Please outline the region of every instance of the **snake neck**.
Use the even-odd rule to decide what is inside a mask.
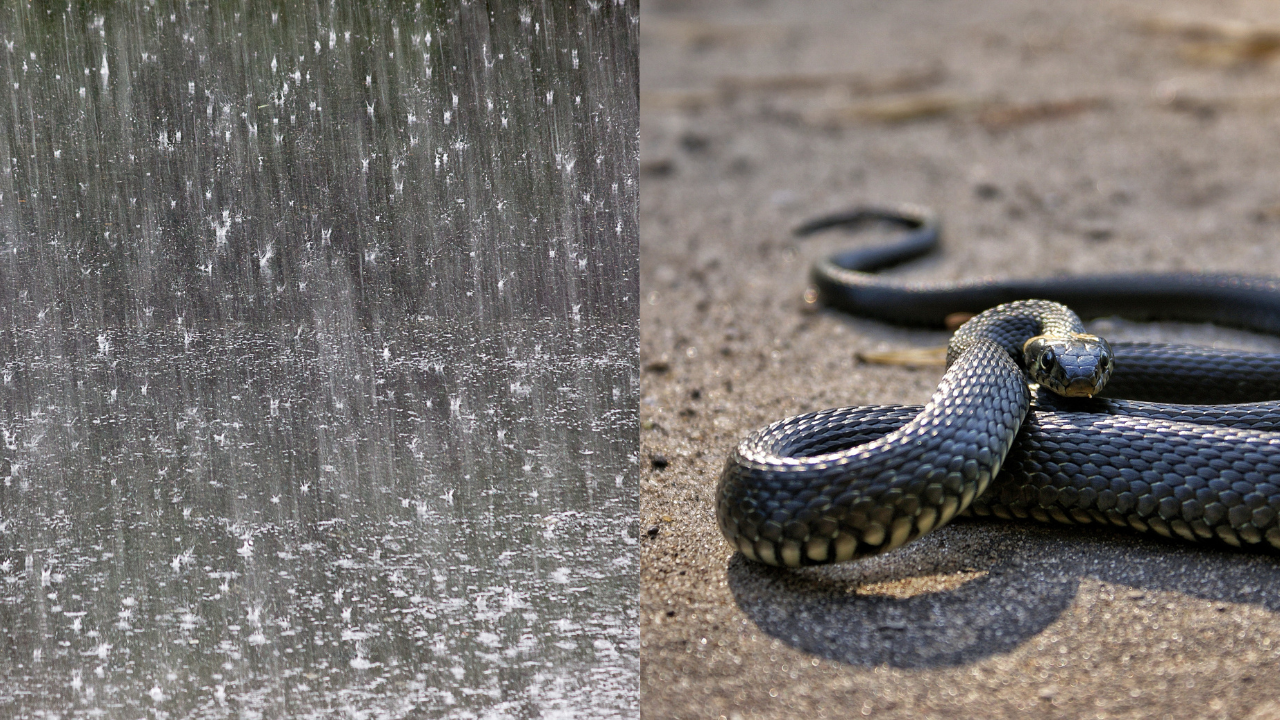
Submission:
[[[1058,303],[1044,300],[1023,300],[1003,304],[987,310],[969,320],[957,330],[948,346],[947,367],[951,367],[979,338],[994,342],[1006,351],[1012,360],[1025,370],[1023,362],[1023,347],[1032,338],[1044,335],[1071,336],[1085,333],[1083,324],[1078,316],[1067,307]]]

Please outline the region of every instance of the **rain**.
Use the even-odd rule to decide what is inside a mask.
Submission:
[[[0,715],[18,717],[482,717],[634,716],[638,701],[637,564],[637,3],[533,4],[492,11],[478,3],[206,3],[152,1],[128,4],[32,3],[0,9],[0,623],[9,640],[0,652]]]

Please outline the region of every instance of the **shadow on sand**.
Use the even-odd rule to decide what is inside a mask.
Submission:
[[[1018,648],[1054,623],[1074,601],[1082,581],[1090,579],[1125,588],[1128,601],[1140,600],[1149,592],[1173,592],[1208,601],[1252,604],[1272,611],[1280,610],[1280,558],[1267,554],[1173,543],[1102,528],[1079,528],[1069,534],[1064,528],[972,520],[957,523],[893,553],[839,566],[789,570],[754,564],[736,553],[727,568],[729,586],[738,605],[764,632],[796,648],[825,659],[861,666],[887,665],[903,668],[928,668],[960,665]]]

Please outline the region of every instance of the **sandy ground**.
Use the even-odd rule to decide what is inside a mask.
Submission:
[[[752,429],[792,414],[837,405],[924,402],[942,369],[879,366],[858,361],[858,352],[945,344],[944,333],[903,330],[826,311],[808,311],[802,298],[811,259],[853,243],[874,243],[885,235],[825,235],[798,245],[788,231],[806,217],[866,201],[913,201],[942,211],[948,236],[944,253],[894,272],[918,280],[1190,268],[1280,275],[1280,59],[1280,9],[1260,3],[824,2],[652,3],[642,11],[642,439],[642,709],[646,718],[885,717],[1280,717],[1280,557],[1185,545],[1107,529],[959,520],[912,546],[870,561],[801,572],[756,567],[731,551],[715,527],[713,500],[718,473],[730,448]],[[1142,327],[1106,320],[1094,325],[1114,337],[1165,339],[1279,349],[1276,340],[1194,325]]]

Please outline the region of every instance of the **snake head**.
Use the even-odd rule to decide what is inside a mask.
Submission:
[[[1090,334],[1071,334],[1062,336],[1037,336],[1030,339],[1023,346],[1024,367],[1031,381],[1037,383],[1059,395],[1067,397],[1091,397],[1100,392],[1110,378],[1114,365],[1112,349],[1105,339]]]

